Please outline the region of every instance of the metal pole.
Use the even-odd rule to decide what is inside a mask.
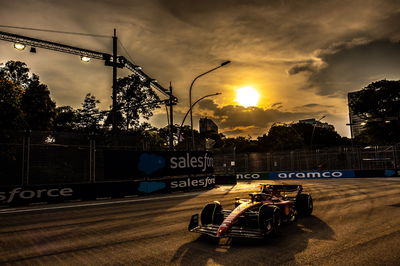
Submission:
[[[26,185],[29,185],[29,172],[30,168],[29,170],[30,162],[30,135],[31,131],[29,130],[28,129],[27,144],[27,162],[26,179]]]
[[[321,118],[314,122],[312,133],[311,138],[310,146],[310,150],[312,150],[313,139],[315,130],[315,128],[318,122],[319,122],[324,118],[327,116],[323,115]]]
[[[169,140],[169,147],[172,152],[173,148],[173,105],[172,92],[173,90],[171,82],[170,83],[170,88],[169,86],[170,92],[170,97],[169,101],[170,113],[169,111],[170,119],[170,123]]]
[[[222,93],[216,93],[212,94],[206,95],[200,98],[193,103],[190,108],[185,115],[183,119],[179,129],[178,140],[179,141],[181,134],[182,128],[183,130],[183,125],[185,121],[187,116],[191,111],[194,106],[200,101],[207,97],[216,96],[216,95],[220,95]],[[193,129],[192,132],[193,134]]]
[[[92,133],[89,133],[89,182],[92,183]]]
[[[225,61],[220,65],[201,74],[196,77],[195,78],[192,82],[190,86],[189,93],[189,106],[191,126],[192,140],[192,150],[194,147],[194,135],[193,126],[192,107],[192,88],[196,80],[201,77],[213,71],[217,70],[217,69],[230,63],[232,62],[230,61]]]
[[[22,142],[22,164],[21,181],[21,185],[24,185],[25,171],[25,148],[26,142],[25,144],[26,140],[26,130],[23,135]]]
[[[93,161],[93,178],[92,180],[94,184],[96,181],[96,145],[95,138],[94,136],[92,141],[93,145],[92,143],[93,151],[93,157],[92,155]]]
[[[112,123],[112,130],[114,131],[117,129],[116,124],[117,98],[117,49],[117,42],[116,29],[114,29],[114,36],[112,37],[113,43],[113,61],[112,70],[113,68],[112,75]]]

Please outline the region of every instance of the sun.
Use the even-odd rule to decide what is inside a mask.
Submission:
[[[255,89],[249,86],[248,86],[237,89],[236,95],[237,93],[237,98],[235,99],[240,105],[245,107],[256,106],[259,100],[260,95],[259,94]]]

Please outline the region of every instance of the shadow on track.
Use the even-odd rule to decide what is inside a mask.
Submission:
[[[323,240],[331,240],[335,241],[334,232],[325,222],[314,216],[300,218],[295,224],[283,225],[280,236],[274,237],[269,237],[263,240],[243,239],[217,239],[206,236],[199,236],[193,241],[185,244],[178,248],[170,261],[174,265],[205,265],[209,264],[232,265],[246,265],[250,264],[265,265],[289,264],[296,265],[295,255],[303,251],[307,248],[310,239]]]

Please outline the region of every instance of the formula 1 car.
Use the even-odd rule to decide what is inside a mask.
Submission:
[[[194,232],[207,235],[218,238],[225,237],[263,238],[269,235],[274,235],[278,234],[282,223],[289,223],[295,221],[299,215],[307,216],[312,214],[313,208],[313,201],[311,195],[306,193],[302,193],[303,189],[301,185],[282,185],[260,184],[260,192],[249,193],[250,199],[245,199],[235,198],[234,210],[224,210],[218,201],[206,204],[202,210],[200,216],[201,226],[199,223],[199,214],[192,215],[188,228],[190,232]]]

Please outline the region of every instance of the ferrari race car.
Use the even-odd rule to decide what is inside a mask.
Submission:
[[[194,232],[207,235],[218,238],[225,237],[263,238],[269,235],[275,235],[278,233],[282,223],[289,223],[295,221],[299,215],[307,216],[312,214],[313,208],[313,201],[311,195],[306,193],[302,193],[303,189],[301,185],[281,185],[261,184],[259,192],[249,193],[250,199],[245,199],[235,198],[234,210],[224,210],[218,201],[206,204],[200,214],[196,214],[192,215],[188,228],[190,232]]]

